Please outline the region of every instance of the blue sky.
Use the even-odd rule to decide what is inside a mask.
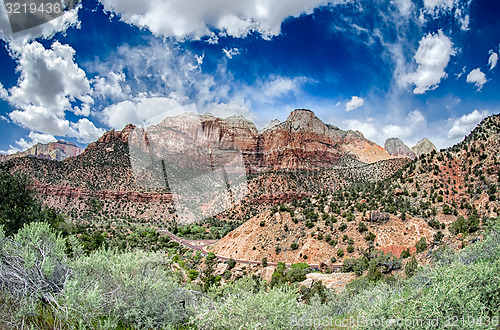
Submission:
[[[320,0],[246,0],[205,0],[83,0],[77,8],[46,24],[23,32],[12,34],[4,7],[0,5],[0,153],[12,153],[38,143],[63,139],[84,146],[111,128],[121,129],[128,123],[143,125],[157,122],[160,117],[186,111],[210,112],[218,116],[242,115],[262,128],[275,118],[283,121],[294,108],[310,108],[324,121],[344,129],[359,130],[368,138],[382,145],[387,138],[396,136],[411,146],[424,137],[430,138],[440,149],[460,141],[483,117],[500,112],[500,78],[497,64],[500,48],[500,4],[495,1],[477,0],[394,0],[390,1]]]

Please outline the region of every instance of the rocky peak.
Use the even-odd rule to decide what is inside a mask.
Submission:
[[[271,121],[266,127],[262,129],[259,133],[262,133],[272,129],[277,126],[281,123],[278,119],[275,119]]]
[[[436,147],[435,146],[431,141],[426,138],[422,139],[423,140],[418,141],[416,145],[411,148],[412,152],[416,154],[418,156],[429,153],[433,151],[437,151]]]
[[[392,156],[402,156],[407,157],[413,159],[415,159],[415,153],[412,152],[409,147],[404,144],[399,138],[390,138],[385,141],[384,149]]]
[[[316,117],[314,113],[310,110],[306,109],[296,109],[290,114],[286,121],[286,122],[290,124],[291,129],[296,131],[303,130],[311,131],[315,131],[319,128],[325,128],[326,124]]]
[[[127,124],[122,131],[117,131],[113,129],[103,134],[104,135],[100,138],[99,138],[97,142],[106,143],[111,143],[116,141],[120,141],[127,144],[130,133],[136,128],[136,126],[131,124]]]

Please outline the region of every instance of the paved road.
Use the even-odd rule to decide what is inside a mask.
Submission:
[[[216,243],[218,240],[199,240],[195,241],[187,240],[183,239],[168,231],[168,230],[163,229],[158,231],[165,234],[166,234],[172,239],[182,245],[193,250],[199,251],[202,255],[206,256],[208,252],[205,248]],[[259,261],[248,260],[238,259],[234,259],[237,263],[248,264],[259,265],[262,263]],[[215,255],[218,259],[226,261],[230,260],[232,258],[221,256]],[[343,264],[334,264],[333,267],[335,269],[341,269]],[[312,268],[319,268],[321,265],[313,264],[308,264]],[[272,262],[268,262],[268,265],[273,266],[277,266],[277,263]],[[286,264],[286,268],[290,268],[291,264]]]

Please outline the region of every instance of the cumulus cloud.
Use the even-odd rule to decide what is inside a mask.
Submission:
[[[428,91],[436,89],[442,79],[447,77],[445,70],[449,62],[451,56],[456,55],[451,40],[440,30],[435,34],[429,33],[422,38],[419,44],[419,47],[414,57],[415,60],[418,65],[416,72],[403,76],[404,81],[415,85],[414,94],[423,94]]]
[[[22,151],[24,151],[39,143],[46,144],[52,142],[57,142],[57,140],[54,136],[50,135],[37,133],[31,131],[28,136],[28,140],[22,138],[16,141],[14,146],[10,145],[10,149],[5,151],[0,151],[0,153],[10,155]]]
[[[91,89],[85,73],[74,61],[75,50],[71,46],[62,44],[57,41],[52,44],[51,49],[47,49],[38,42],[32,42],[25,45],[20,51],[17,70],[21,74],[17,85],[11,89],[9,100],[14,106],[24,109],[29,106],[43,107],[55,114],[62,116],[63,112],[69,110],[78,115],[88,116],[93,100],[90,95]],[[82,103],[81,107],[73,107],[71,103],[78,100]]]
[[[382,130],[386,137],[397,137],[401,138],[405,137],[409,137],[415,134],[416,131],[426,126],[427,121],[424,115],[418,110],[414,110],[407,115],[404,120],[404,124],[399,125],[395,124],[389,124],[384,126]]]
[[[479,68],[477,68],[473,70],[467,75],[466,81],[469,83],[473,83],[476,87],[479,92],[487,81],[486,76]]]
[[[456,140],[464,137],[473,130],[478,123],[484,118],[492,114],[489,110],[478,111],[476,108],[474,111],[468,114],[462,116],[454,121],[452,126],[448,133],[448,139],[452,140]]]
[[[366,120],[351,119],[343,120],[343,124],[346,129],[356,131],[360,131],[367,139],[372,140],[376,139],[379,135],[373,118],[366,118]]]
[[[488,65],[490,66],[489,70],[493,70],[496,66],[498,61],[498,54],[494,52],[492,52],[489,57],[488,61]]]
[[[215,29],[222,35],[240,38],[244,37],[253,31],[260,33],[263,37],[267,38],[281,34],[281,24],[287,17],[296,17],[306,13],[311,13],[315,7],[346,2],[342,0],[304,0],[272,1],[250,0],[246,1],[216,0],[208,2],[203,0],[145,0],[141,1],[131,0],[101,0],[106,11],[117,13],[123,21],[143,28],[147,28],[155,34],[167,37],[172,36],[178,38],[192,38],[211,37],[212,42],[216,42],[218,36],[214,34]]]
[[[110,106],[103,110],[102,115],[104,116],[103,121],[110,127],[121,130],[126,124],[132,124],[146,127],[152,125],[157,124],[167,116],[174,116],[193,109],[182,107],[177,98],[173,97],[153,97],[149,98],[139,98],[135,100],[127,100]]]
[[[86,118],[71,123],[66,117],[66,111],[71,111],[77,116],[89,116],[94,101],[91,95],[92,91],[85,72],[74,62],[75,51],[71,46],[62,44],[56,41],[47,50],[40,42],[35,41],[25,43],[22,47],[18,47],[13,54],[18,64],[16,69],[20,74],[17,85],[11,88],[3,97],[16,109],[7,115],[15,123],[33,131],[49,135],[75,137],[78,141],[86,143],[92,141],[104,132],[96,126]]]
[[[119,101],[123,100],[129,96],[131,92],[131,88],[126,83],[126,75],[122,72],[117,73],[110,71],[105,78],[100,76],[95,78],[91,81],[93,89],[93,96],[105,99],[109,99],[113,101]]]
[[[364,104],[364,99],[360,97],[356,96],[352,96],[351,100],[346,103],[345,110],[346,111],[348,112],[359,108],[363,106]]]

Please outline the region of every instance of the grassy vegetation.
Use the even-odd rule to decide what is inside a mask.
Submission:
[[[27,224],[14,236],[7,236],[0,230],[0,281],[2,308],[0,317],[3,327],[21,328],[23,324],[35,328],[65,329],[70,328],[112,329],[200,328],[204,329],[241,327],[251,329],[293,328],[293,324],[320,325],[337,320],[356,319],[358,328],[373,329],[374,325],[366,322],[391,319],[411,320],[411,322],[438,322],[436,328],[444,329],[451,322],[464,329],[489,329],[498,321],[500,302],[500,219],[488,222],[484,239],[476,241],[458,252],[442,247],[433,254],[433,263],[419,268],[413,258],[404,275],[392,276],[391,271],[402,267],[397,258],[374,252],[364,260],[360,258],[352,266],[367,269],[364,274],[339,293],[325,289],[319,282],[309,289],[296,286],[312,270],[305,264],[296,264],[290,270],[279,264],[270,286],[258,277],[247,276],[223,286],[216,285],[220,279],[208,272],[201,276],[207,279],[202,286],[183,284],[180,273],[173,270],[173,263],[185,264],[187,261],[163,252],[146,252],[137,248],[127,252],[101,248],[87,255],[76,239],[71,240],[70,255],[64,238],[46,223],[38,222]],[[208,268],[213,267],[213,256],[206,260]],[[425,324],[418,324],[414,328],[430,328]],[[28,286],[23,283],[35,283]]]

